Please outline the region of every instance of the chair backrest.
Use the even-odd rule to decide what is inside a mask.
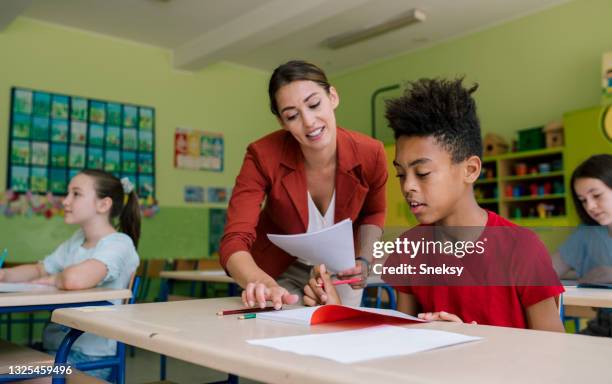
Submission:
[[[133,304],[137,298],[139,286],[140,285],[141,277],[136,274],[136,272],[131,275],[130,281],[127,288],[131,290],[132,296],[131,294],[131,298],[123,300],[123,304]]]

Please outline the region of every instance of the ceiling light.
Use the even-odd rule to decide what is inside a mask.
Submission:
[[[427,15],[422,10],[416,9],[412,9],[398,17],[390,19],[384,22],[364,29],[352,31],[331,37],[325,40],[322,44],[332,49],[337,49],[386,33],[399,28],[425,21]]]

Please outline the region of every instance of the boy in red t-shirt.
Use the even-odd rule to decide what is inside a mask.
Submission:
[[[537,237],[494,213],[482,209],[476,202],[473,187],[481,172],[482,140],[475,102],[471,95],[478,87],[464,88],[461,80],[422,79],[411,84],[402,97],[388,101],[386,116],[396,138],[396,155],[393,161],[402,192],[413,213],[421,225],[401,236],[409,236],[412,231],[430,228],[451,231],[456,228],[477,227],[484,229],[479,238],[494,227],[506,227],[519,235],[495,237],[487,247],[486,259],[465,258],[466,265],[474,265],[474,261],[485,260],[486,273],[481,271],[485,278],[458,280],[446,285],[437,281],[424,285],[415,285],[389,282],[398,289],[398,310],[429,320],[453,321],[564,332],[559,316],[556,301],[563,288],[556,280],[546,279],[554,273],[549,255]],[[305,288],[304,302],[308,305],[323,303],[338,303],[339,299],[324,266],[315,268],[316,275]],[[515,276],[505,276],[506,270],[499,265],[509,266]],[[508,282],[518,277],[519,285]],[[451,260],[452,265],[462,261]],[[554,282],[542,285],[542,281]]]

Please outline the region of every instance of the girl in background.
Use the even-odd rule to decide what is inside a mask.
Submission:
[[[582,223],[561,247],[559,251],[553,255],[553,265],[558,275],[562,277],[572,270],[575,271],[579,283],[612,283],[612,154],[601,154],[592,156],[576,168],[571,179],[572,195],[577,211]],[[599,309],[597,315],[581,333],[612,337],[612,309]]]
[[[80,227],[71,238],[64,242],[41,262],[0,270],[0,282],[25,282],[52,285],[59,289],[76,290],[97,287],[124,289],[128,287],[132,276],[138,267],[139,259],[136,249],[140,235],[140,214],[137,197],[133,187],[127,178],[120,180],[111,174],[103,171],[86,169],[77,174],[69,183],[68,194],[63,201],[64,211],[64,221],[68,224],[75,224]],[[77,339],[72,348],[68,361],[74,363],[107,358],[116,354],[116,342],[87,333]],[[57,324],[49,324],[45,329],[43,335],[43,346],[49,353],[55,353],[67,332],[64,327]],[[88,371],[89,374],[108,380],[111,373],[110,369]],[[113,223],[118,217],[118,224]]]

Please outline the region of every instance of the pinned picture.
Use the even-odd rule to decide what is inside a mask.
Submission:
[[[21,164],[25,165],[29,164],[30,154],[30,146],[28,141],[17,140],[13,140],[11,146],[11,164]]]
[[[138,109],[134,106],[124,105],[124,109],[123,124],[124,127],[132,128],[136,128],[137,126]]]
[[[33,142],[31,150],[31,165],[38,165],[45,166],[48,164],[49,152],[49,142]]]
[[[47,168],[36,167],[32,167],[31,182],[31,188],[32,192],[46,192],[48,188],[48,183]]]
[[[142,173],[153,173],[153,155],[148,153],[139,153],[138,158],[138,171]]]
[[[67,96],[57,95],[53,95],[52,100],[51,110],[51,114],[52,118],[57,119],[68,119],[69,104],[69,100]]]
[[[95,124],[91,124],[90,127],[89,135],[88,144],[94,146],[98,146],[100,147],[104,145],[104,127],[103,125]]]
[[[204,203],[204,188],[199,186],[185,186],[184,191],[184,201],[187,202],[200,203]]]
[[[68,163],[68,148],[66,144],[59,144],[53,143],[51,146],[51,165],[54,167],[66,167]]]
[[[12,126],[13,138],[30,138],[31,121],[31,117],[27,115],[17,114],[13,115]]]
[[[114,148],[119,149],[120,147],[120,138],[121,130],[119,127],[111,126],[107,128],[106,137],[106,148]]]
[[[136,153],[134,152],[129,152],[125,151],[127,152],[123,152],[122,165],[122,171],[128,173],[135,173],[137,170]]]
[[[51,141],[56,142],[64,142],[64,143],[68,141],[68,120],[52,120],[51,125]]]
[[[120,152],[117,150],[106,150],[105,157],[105,159],[104,170],[110,172],[116,172],[120,170]]]
[[[35,116],[44,117],[49,117],[50,113],[51,97],[49,93],[39,92],[34,92],[34,105],[33,110]]]
[[[86,121],[88,116],[87,100],[83,98],[79,98],[73,97],[71,105],[72,103],[71,119],[73,120]]]
[[[29,186],[29,168],[20,166],[12,166],[11,168],[10,187],[13,191],[18,192],[24,192],[28,190]]]
[[[51,169],[50,174],[50,188],[52,193],[57,194],[65,194],[67,189],[66,170],[64,169]]]
[[[145,198],[153,194],[154,188],[154,181],[153,176],[145,175],[139,175],[138,178],[138,196],[141,197]]]
[[[138,146],[137,134],[137,130],[132,128],[124,128],[123,131],[123,149],[126,150],[137,150]]]
[[[102,148],[89,148],[87,156],[87,168],[97,169],[102,170],[104,167],[104,154]]]
[[[153,110],[149,108],[139,108],[139,128],[145,130],[152,130],[153,126]]]
[[[116,126],[120,126],[121,124],[121,106],[120,104],[112,103],[108,103],[107,106],[107,124],[109,125]]]
[[[14,91],[13,112],[19,114],[31,114],[33,109],[33,96],[31,91],[27,90],[19,89],[15,89]]]
[[[85,144],[87,135],[87,126],[85,122],[79,121],[72,121],[71,124],[70,135],[70,139],[72,144]]]
[[[207,190],[207,202],[210,203],[225,203],[227,202],[229,197],[228,193],[227,188],[223,187],[209,187]]]
[[[223,171],[224,143],[222,134],[189,129],[177,128],[175,132],[175,167],[180,168],[199,170],[218,171]]]
[[[144,131],[140,130],[138,134],[138,144],[139,142],[138,148],[140,151],[151,152],[153,151],[153,135],[151,131]]]
[[[33,119],[33,131],[31,137],[36,140],[49,140],[49,118],[35,117]]]
[[[69,167],[74,168],[85,168],[85,147],[77,145],[70,145],[69,162]]]
[[[95,123],[104,124],[106,121],[106,107],[105,103],[97,101],[91,101],[90,104],[89,114],[89,118],[90,122]]]

